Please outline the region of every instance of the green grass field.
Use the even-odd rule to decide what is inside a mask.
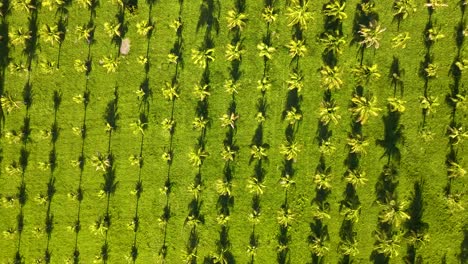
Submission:
[[[468,33],[463,3],[456,1],[382,1],[222,0],[74,1],[2,0],[0,7],[0,91],[1,103],[0,174],[0,263],[390,263],[468,263],[468,235],[467,186],[467,119],[465,37]],[[333,50],[324,45],[327,35],[346,41]],[[407,3],[408,16],[396,15],[399,3]],[[119,54],[128,39],[131,45],[128,55]],[[330,14],[334,3],[343,8],[335,17]],[[292,55],[291,40],[303,48]],[[231,52],[235,59],[225,54],[237,45],[243,52]],[[303,20],[293,20],[295,10]]]

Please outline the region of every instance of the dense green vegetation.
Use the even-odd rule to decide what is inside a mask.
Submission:
[[[5,263],[379,263],[468,263],[467,156],[468,97],[465,85],[468,63],[465,53],[467,1],[365,0],[222,0],[140,0],[0,0],[0,200],[0,262]]]

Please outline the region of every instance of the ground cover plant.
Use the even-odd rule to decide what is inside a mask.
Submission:
[[[0,263],[468,263],[467,146],[468,104],[466,82],[468,60],[465,49],[468,30],[466,15],[467,0],[384,0],[177,0],[54,0],[0,0],[0,231]]]

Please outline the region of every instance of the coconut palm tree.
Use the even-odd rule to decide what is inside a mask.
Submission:
[[[291,40],[290,41],[286,47],[289,49],[289,53],[290,57],[295,58],[304,57],[307,52],[307,48],[305,45],[304,40],[293,40],[295,39]]]
[[[292,210],[288,208],[283,208],[277,212],[277,220],[278,224],[286,228],[289,228],[294,220],[295,220],[295,214],[293,214]]]
[[[461,193],[458,193],[454,194],[450,194],[445,197],[446,198],[447,206],[451,213],[451,214],[458,213],[465,210],[462,203],[463,202]]]
[[[403,222],[410,219],[411,218],[409,214],[405,212],[407,209],[408,205],[409,204],[405,201],[398,202],[393,199],[388,202],[384,204],[381,204],[383,207],[382,211],[379,214],[379,222],[383,223],[387,223],[392,225],[398,228]]]
[[[218,194],[218,195],[223,196],[231,196],[232,190],[232,183],[228,181],[221,180],[217,180],[216,185],[216,190]]]
[[[239,117],[239,115],[234,114],[236,113],[231,113],[230,115],[226,114],[223,115],[220,119],[222,123],[221,126],[224,127],[230,126],[233,130],[235,127],[235,123],[236,121]]]
[[[316,183],[316,188],[324,191],[328,191],[331,190],[332,186],[332,180],[331,169],[330,167],[323,171],[317,171],[313,178],[315,185]]]
[[[425,114],[435,113],[436,111],[436,107],[440,105],[438,102],[438,98],[433,96],[420,96],[419,98],[420,106],[423,110]]]
[[[347,138],[347,145],[350,149],[350,153],[361,154],[367,154],[366,149],[368,147],[369,143],[370,142],[366,141],[362,135],[358,134],[359,135],[351,135],[351,136]]]
[[[327,33],[325,33],[323,37],[319,39],[320,43],[324,46],[324,52],[326,53],[330,52],[335,55],[342,54],[343,50],[343,46],[347,43],[345,37],[338,35],[338,33],[333,34]]]
[[[426,2],[424,6],[428,7],[430,9],[435,10],[440,7],[446,7],[449,5],[445,3],[444,4],[443,0],[429,0],[427,4]]]
[[[374,236],[376,240],[376,242],[374,246],[374,249],[377,253],[382,254],[389,258],[395,257],[399,255],[400,241],[401,239],[399,234],[393,234],[389,237],[385,232],[378,231],[374,231]]]
[[[303,75],[297,72],[294,72],[289,74],[289,80],[287,81],[286,82],[288,86],[288,90],[292,90],[297,89],[298,93],[299,92],[303,89],[304,86],[303,81]]]
[[[322,257],[326,255],[328,253],[329,249],[329,248],[326,242],[326,238],[324,237],[318,236],[314,234],[313,233],[312,238],[309,244],[309,247],[312,253],[313,254],[318,257]]]
[[[76,29],[76,34],[78,35],[78,39],[81,39],[86,40],[88,44],[90,44],[92,40],[92,38],[94,31],[95,27],[91,27],[87,25],[83,25],[85,26],[77,26]]]
[[[368,180],[366,177],[366,173],[360,169],[348,169],[345,174],[344,178],[347,182],[351,184],[356,188],[359,186],[362,186],[366,184]]]
[[[196,183],[198,184],[191,183],[188,187],[187,190],[194,196],[195,200],[198,200],[201,194],[202,190],[202,188],[201,184]]]
[[[365,124],[368,120],[370,116],[377,116],[381,109],[375,106],[377,102],[377,98],[371,94],[367,94],[366,96],[360,96],[355,93],[352,99],[353,106],[348,109],[352,115],[355,119],[354,121],[361,124]]]
[[[406,19],[410,13],[411,12],[416,12],[416,6],[413,0],[395,0],[393,4],[393,7],[394,11],[393,16],[399,19]]]
[[[262,77],[262,79],[257,81],[257,89],[261,91],[263,93],[270,89],[272,86],[271,82],[268,75],[266,75]]]
[[[247,15],[243,13],[238,12],[237,10],[232,9],[228,11],[226,19],[227,19],[227,23],[228,29],[232,31],[233,30],[235,29],[241,31],[245,28],[246,25]]]
[[[353,68],[351,69],[351,73],[352,73],[356,81],[360,84],[369,82],[370,80],[379,79],[381,76],[378,69],[378,65],[376,64],[370,65],[372,66],[361,64],[363,65],[357,65]]]
[[[206,128],[207,125],[209,121],[203,118],[205,117],[202,116],[200,117],[196,117],[194,121],[192,122],[193,128],[200,131]]]
[[[22,27],[17,27],[19,28],[12,28],[8,33],[8,35],[10,42],[13,46],[24,45],[27,40],[31,39],[31,31],[23,29]]]
[[[290,125],[294,125],[302,119],[302,114],[298,112],[296,108],[295,107],[291,107],[291,110],[286,111],[286,115],[285,119],[289,124]]]
[[[89,227],[91,231],[94,235],[104,235],[107,231],[109,227],[109,223],[102,218],[100,218],[97,220]]]
[[[466,95],[464,94],[457,94],[454,96],[450,96],[449,99],[454,103],[455,107],[458,111],[459,108],[461,111],[467,111],[468,109],[468,99]]]
[[[133,128],[133,134],[137,135],[138,134],[144,135],[144,131],[146,130],[148,124],[141,120],[142,119],[137,119],[136,121],[130,124],[130,127]]]
[[[97,155],[95,155],[91,157],[91,163],[96,169],[96,171],[102,170],[100,171],[106,172],[111,166],[111,162],[108,156],[100,154],[98,151]]]
[[[380,43],[381,35],[386,29],[387,28],[382,28],[380,24],[379,23],[374,21],[375,22],[370,22],[368,26],[366,25],[360,25],[360,29],[358,32],[360,36],[363,39],[358,43],[363,47],[368,48],[373,47],[376,49],[380,47]]]
[[[250,193],[254,193],[257,195],[261,195],[264,193],[264,189],[266,186],[259,180],[255,177],[250,177],[248,180],[247,187]]]
[[[205,84],[205,85],[196,84],[194,88],[193,94],[200,99],[199,100],[199,101],[203,101],[208,97],[211,95],[209,91],[208,92],[209,86]]]
[[[409,32],[405,32],[399,34],[393,38],[392,39],[392,48],[398,48],[402,49],[406,48],[407,43],[409,39],[411,39],[409,35]]]
[[[263,42],[259,44],[258,43],[257,48],[259,51],[258,55],[261,57],[263,57],[268,60],[272,59],[272,55],[276,50],[276,48],[269,46]]]
[[[56,43],[60,43],[62,42],[64,33],[58,29],[58,25],[48,26],[50,25],[44,24],[40,30],[39,31],[40,37],[45,40],[43,41],[50,43],[52,46]]]
[[[331,215],[329,214],[327,209],[322,206],[316,205],[315,204],[312,208],[312,215],[313,219],[322,221],[326,219],[331,219]]]
[[[407,102],[400,99],[393,97],[389,98],[387,98],[388,106],[388,108],[390,112],[394,112],[403,113],[405,110],[406,109],[404,105]]]
[[[301,30],[306,30],[308,22],[312,19],[312,14],[309,9],[308,6],[308,0],[291,0],[291,4],[287,9],[287,15],[289,20],[288,22],[288,26],[292,27],[297,25]]]
[[[353,240],[349,240],[341,241],[338,247],[339,252],[343,255],[351,256],[355,256],[359,254],[358,245],[357,241]]]
[[[205,158],[209,157],[209,153],[204,150],[204,149],[199,147],[198,149],[192,151],[189,155],[189,159],[193,166],[198,167],[200,167],[202,164]]]
[[[341,72],[339,68],[340,67],[334,66],[333,68],[328,65],[324,65],[320,70],[321,78],[321,86],[328,90],[339,90],[343,86],[343,82],[341,78]]]
[[[456,179],[464,177],[466,173],[466,170],[461,167],[461,165],[456,162],[452,161],[449,161],[447,166],[447,170],[448,178],[451,179]]]
[[[120,38],[122,35],[122,24],[117,22],[105,22],[104,25],[104,30],[107,35],[111,38]]]
[[[176,83],[171,83],[166,81],[165,83],[165,87],[162,88],[162,91],[164,98],[170,101],[174,101],[175,99],[179,98],[178,89],[178,84]]]
[[[329,156],[333,154],[336,150],[336,148],[334,144],[330,141],[322,140],[322,142],[320,144],[319,150],[321,154]]]
[[[439,67],[438,66],[438,65],[430,63],[430,64],[426,65],[428,66],[424,69],[425,75],[426,73],[426,78],[436,78],[438,77],[437,72]]]
[[[102,66],[107,70],[107,73],[114,72],[118,69],[118,66],[120,62],[119,58],[112,55],[107,55],[109,56],[105,56],[99,61]]]
[[[15,110],[20,108],[20,104],[19,102],[14,100],[10,94],[5,93],[2,95],[0,95],[0,99],[1,109],[6,110],[6,113],[9,114]]]
[[[239,85],[240,84],[235,83],[234,80],[230,79],[228,80],[226,80],[223,86],[226,92],[230,94],[231,95],[236,94],[238,93]]]
[[[215,60],[214,53],[215,50],[212,48],[204,50],[194,49],[191,50],[192,53],[191,58],[193,63],[201,68],[205,69],[207,65],[208,62],[211,62]]]
[[[339,0],[333,0],[328,3],[325,6],[324,10],[322,11],[325,16],[329,17],[334,21],[341,21],[347,18],[347,15],[344,10],[345,10],[346,3],[345,2],[341,3],[340,2]]]
[[[251,148],[251,154],[252,158],[259,160],[261,160],[267,158],[268,156],[266,152],[266,148],[265,148],[262,146],[252,145]]]
[[[361,206],[359,206],[356,208],[352,208],[352,207],[349,203],[345,203],[347,204],[341,208],[340,211],[340,215],[344,216],[344,219],[353,223],[357,223],[359,221],[359,217],[361,212]]]
[[[338,124],[338,120],[342,117],[337,113],[339,109],[340,108],[336,105],[335,100],[331,99],[330,101],[326,101],[324,100],[320,103],[319,110],[319,118],[320,122],[324,125],[328,125],[331,120],[334,124]]]
[[[245,52],[245,51],[242,47],[240,42],[238,42],[234,45],[230,44],[227,45],[225,53],[226,59],[229,61],[240,61],[242,60],[242,56]]]
[[[139,35],[148,37],[150,33],[154,28],[154,24],[150,21],[144,20],[145,21],[141,21],[136,24],[137,32]]]
[[[31,0],[13,0],[11,4],[13,8],[14,9],[20,11],[24,11],[28,13],[29,13],[33,12],[31,11],[37,8],[34,4],[36,3],[35,1]]]
[[[221,153],[222,159],[226,161],[226,162],[230,161],[234,161],[235,156],[236,152],[229,146],[225,146],[225,147]]]
[[[278,15],[275,10],[272,6],[268,6],[264,8],[262,12],[262,17],[265,22],[269,24],[275,22]]]
[[[280,147],[280,153],[284,156],[286,160],[295,160],[297,157],[299,152],[300,152],[298,144],[295,142],[289,142],[285,144],[282,144]]]
[[[462,142],[466,138],[468,138],[468,131],[464,131],[463,126],[461,125],[457,125],[453,124],[455,125],[447,126],[447,133],[450,140],[450,142],[452,145],[456,145]]]

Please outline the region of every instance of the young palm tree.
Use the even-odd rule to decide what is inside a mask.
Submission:
[[[329,65],[325,65],[320,69],[321,79],[321,86],[328,90],[339,90],[343,86],[343,82],[341,79],[341,72],[339,68],[340,67],[334,66],[332,69]]]
[[[87,41],[88,44],[90,44],[92,40],[93,33],[95,28],[94,27],[90,27],[87,25],[83,25],[85,26],[77,26],[76,28],[76,32],[78,36],[78,39],[82,39]]]
[[[226,80],[223,86],[226,92],[230,94],[231,95],[236,94],[238,93],[239,85],[240,84],[235,83],[234,80],[230,79],[228,80]]]
[[[329,52],[330,52],[335,55],[342,54],[343,50],[343,47],[346,43],[345,37],[341,36],[328,33],[325,33],[323,37],[319,39],[320,43],[324,46],[324,52],[328,53]]]
[[[362,64],[363,65],[356,65],[353,69],[352,67],[351,72],[356,82],[360,84],[367,83],[371,80],[379,79],[381,76],[378,69],[378,65],[374,64],[370,66]]]
[[[148,124],[144,122],[140,119],[137,119],[136,121],[130,124],[130,127],[133,128],[133,134],[137,135],[138,134],[144,135],[144,131],[146,130]]]
[[[42,38],[47,42],[53,45],[56,43],[61,43],[62,41],[63,35],[64,33],[59,30],[57,25],[50,26],[46,24],[44,24],[40,30],[39,33],[41,37]]]
[[[376,49],[380,47],[380,43],[381,35],[386,29],[381,27],[381,25],[374,21],[369,23],[369,26],[364,25],[360,24],[360,29],[358,32],[360,35],[362,39],[359,43],[362,46],[366,48],[374,47]]]
[[[427,3],[424,5],[430,9],[435,10],[440,7],[446,7],[449,5],[445,3],[444,4],[443,0],[429,0],[428,3]]]
[[[340,215],[344,216],[344,219],[353,223],[357,223],[359,221],[359,217],[361,212],[361,206],[359,206],[356,208],[352,208],[352,207],[349,203],[345,203],[347,204],[341,208],[340,211]]]
[[[439,67],[438,66],[438,65],[430,63],[424,70],[425,73],[427,78],[436,78],[438,77],[437,72]]]
[[[287,190],[291,187],[295,186],[296,183],[289,174],[286,174],[280,178],[279,182],[280,186],[286,189]]]
[[[242,31],[246,25],[247,15],[243,13],[240,13],[236,10],[232,9],[228,11],[226,19],[227,19],[227,25],[229,30],[233,30],[236,29],[240,31]]]
[[[192,49],[191,51],[192,53],[191,58],[193,63],[201,68],[205,69],[207,65],[207,63],[215,60],[214,53],[215,50],[212,48],[210,49],[202,50],[196,49]]]
[[[335,100],[331,99],[331,101],[322,101],[319,108],[319,116],[320,122],[324,125],[328,125],[331,120],[334,124],[338,124],[338,120],[342,118],[341,117],[338,113],[337,114],[339,107],[336,105]]]
[[[308,5],[308,0],[291,0],[291,6],[287,8],[287,15],[289,19],[288,24],[288,26],[292,27],[297,25],[301,30],[306,30],[308,22],[312,19],[312,14],[309,10]]]
[[[242,47],[240,42],[239,42],[234,45],[228,44],[226,48],[226,52],[225,55],[227,60],[230,61],[240,61],[242,60],[242,56],[245,52],[245,51]]]
[[[336,148],[334,144],[330,141],[326,141],[322,139],[322,141],[319,148],[320,153],[327,156],[331,156],[336,150]]]
[[[340,2],[339,0],[333,0],[326,4],[324,11],[323,9],[323,14],[328,17],[329,17],[334,21],[341,21],[347,18],[347,15],[344,10],[345,10],[346,3],[345,2],[341,3]]]
[[[450,96],[449,98],[453,103],[454,104],[456,109],[458,110],[458,109],[462,111],[467,111],[468,109],[468,97],[464,94],[457,94],[454,96]]]
[[[269,46],[263,42],[257,45],[257,49],[259,50],[259,56],[269,60],[272,59],[272,55],[276,50],[277,49],[271,46]]]
[[[96,171],[102,170],[101,171],[105,172],[111,167],[111,163],[109,157],[101,154],[102,153],[98,153],[97,155],[91,157],[91,163],[96,169]]]
[[[34,5],[36,2],[32,0],[15,0],[11,2],[13,9],[20,11],[24,11],[28,13],[32,12],[32,10],[36,9],[36,6]]]
[[[295,58],[304,57],[307,52],[307,48],[305,45],[304,40],[290,40],[290,42],[285,46],[289,49],[289,53],[290,57]]]
[[[352,108],[347,109],[351,112],[352,116],[356,119],[354,121],[358,123],[365,124],[368,120],[370,116],[378,116],[378,112],[382,110],[381,109],[375,106],[377,102],[377,98],[370,94],[365,95],[367,96],[360,96],[356,94],[355,94],[351,100],[353,104]]]
[[[268,75],[265,76],[261,78],[263,79],[257,81],[257,89],[264,93],[265,92],[271,88],[272,86],[271,82]]]

